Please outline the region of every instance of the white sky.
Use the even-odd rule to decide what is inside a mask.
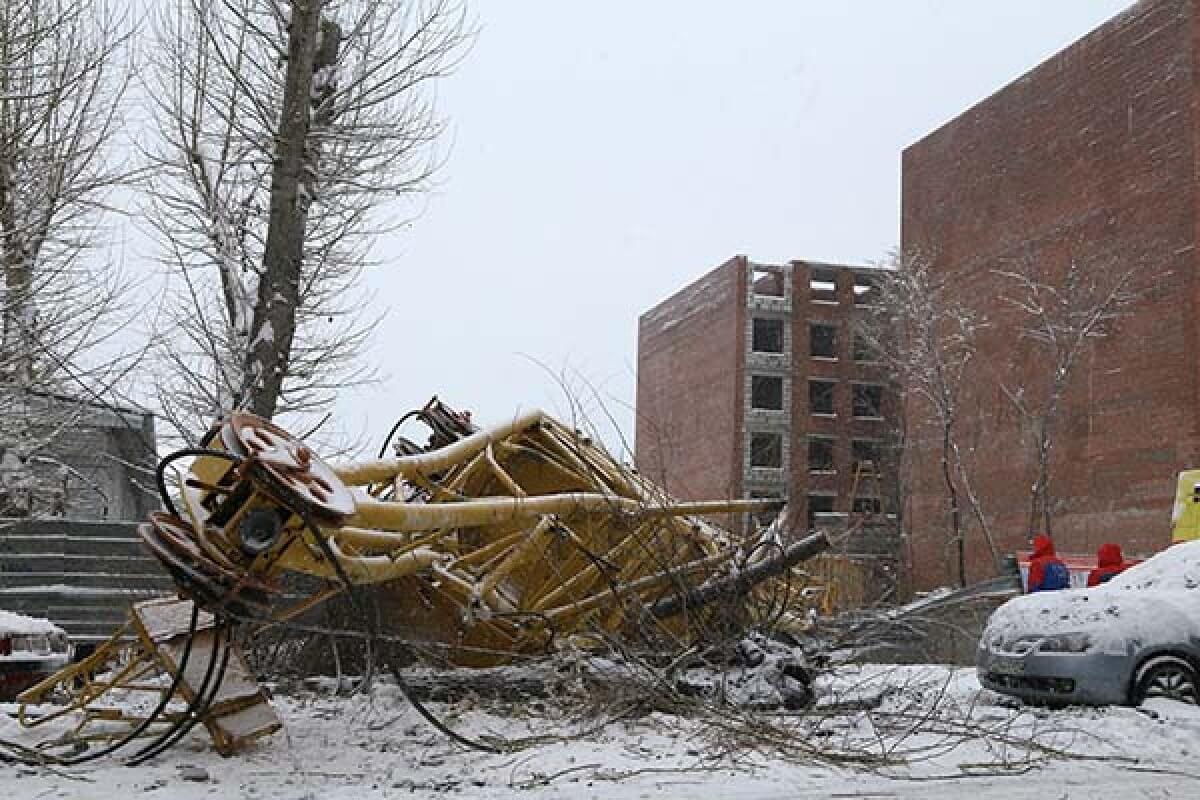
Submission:
[[[338,402],[339,422],[378,441],[398,415],[434,394],[491,422],[533,404],[561,413],[566,409],[554,374],[567,372],[575,392],[593,384],[626,431],[632,429],[637,316],[736,252],[764,261],[804,258],[845,262],[874,261],[898,243],[900,150],[1128,6],[1124,0],[921,0],[857,2],[669,0],[584,3],[523,0],[473,0],[481,33],[459,72],[440,86],[440,109],[451,121],[453,140],[438,190],[409,230],[380,244],[393,263],[368,275],[378,305],[391,307],[369,354],[386,374],[381,384],[346,392]]]

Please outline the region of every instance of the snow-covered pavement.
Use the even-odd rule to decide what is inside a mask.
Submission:
[[[726,747],[714,725],[657,713],[619,721],[584,734],[558,710],[535,703],[503,711],[439,705],[433,707],[452,728],[475,737],[493,735],[525,746],[514,752],[488,755],[457,746],[425,724],[391,686],[379,686],[370,697],[340,698],[324,693],[308,693],[274,700],[288,727],[247,752],[227,759],[214,754],[203,730],[145,766],[129,769],[116,759],[60,772],[0,765],[0,784],[13,798],[158,798],[165,800],[223,797],[331,800],[409,796],[472,798],[661,798],[665,800],[712,798],[979,798],[1188,798],[1200,796],[1200,709],[1160,700],[1141,710],[1125,708],[1047,710],[1011,708],[978,686],[971,669],[880,667],[844,668],[822,681],[822,701],[839,705],[802,723],[806,741],[823,742],[815,758],[782,757],[776,752]],[[866,770],[821,763],[821,753],[889,754],[889,762]],[[30,739],[12,720],[0,715],[0,739]]]

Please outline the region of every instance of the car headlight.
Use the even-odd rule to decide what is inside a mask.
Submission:
[[[1038,647],[1038,652],[1061,653],[1082,653],[1087,651],[1091,648],[1093,641],[1090,635],[1086,633],[1065,633],[1044,637]]]

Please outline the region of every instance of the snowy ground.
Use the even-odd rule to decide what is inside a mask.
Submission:
[[[972,671],[935,667],[845,667],[821,682],[823,713],[774,720],[773,732],[792,730],[794,743],[815,745],[811,757],[721,747],[738,732],[658,713],[612,723],[578,738],[556,738],[501,755],[483,754],[454,745],[423,722],[391,686],[378,687],[370,697],[340,698],[318,692],[274,700],[288,727],[246,753],[225,760],[211,751],[206,734],[198,732],[145,767],[129,768],[114,760],[60,773],[0,765],[0,785],[14,798],[160,798],[166,800],[221,797],[342,799],[395,797],[542,798],[745,798],[1091,798],[1187,798],[1200,796],[1200,709],[1162,700],[1141,710],[1125,708],[1048,710],[1014,708],[978,686]],[[577,733],[559,710],[533,703],[500,713],[440,704],[433,707],[453,729],[472,736],[493,735],[510,740]],[[855,754],[874,764],[858,769],[821,762],[832,753]],[[0,714],[0,739],[18,739],[26,735],[10,719]],[[856,700],[874,708],[854,710]]]

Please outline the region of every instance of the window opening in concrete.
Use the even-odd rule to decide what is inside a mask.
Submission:
[[[830,269],[814,268],[810,270],[810,288],[811,300],[815,302],[837,303],[836,281],[836,272]]]
[[[777,376],[753,375],[751,379],[751,408],[761,410],[783,410],[783,377]]]
[[[810,380],[809,385],[809,399],[810,413],[831,415],[835,413],[834,398],[834,391],[835,383],[830,381]]]
[[[875,305],[878,301],[878,287],[875,278],[861,275],[855,275],[853,291],[855,305],[862,306],[866,306]]]
[[[759,432],[751,434],[751,444],[750,463],[751,467],[768,468],[782,468],[782,435],[778,433]]]
[[[881,418],[882,396],[882,386],[869,384],[854,384],[852,388],[852,413],[855,418]]]
[[[878,361],[878,356],[868,340],[862,333],[855,332],[853,336],[852,353],[854,361],[860,363],[873,363]]]
[[[753,294],[762,296],[777,297],[784,297],[784,275],[782,270],[754,266],[751,270],[751,285]]]
[[[851,458],[855,469],[859,469],[877,471],[879,467],[879,442],[872,440],[853,439],[851,443]]]
[[[772,353],[784,353],[784,320],[777,318],[765,318],[755,317],[752,324],[752,348],[753,352]]]
[[[821,323],[810,323],[810,353],[811,357],[837,359],[837,326]]]
[[[808,441],[808,469],[813,472],[835,472],[835,440],[827,437],[810,437]]]
[[[808,529],[815,529],[816,515],[820,513],[832,513],[834,510],[835,496],[822,494],[810,494],[807,498]]]
[[[882,509],[881,501],[879,497],[867,496],[859,496],[854,498],[852,508],[853,512],[858,513],[880,513]]]

